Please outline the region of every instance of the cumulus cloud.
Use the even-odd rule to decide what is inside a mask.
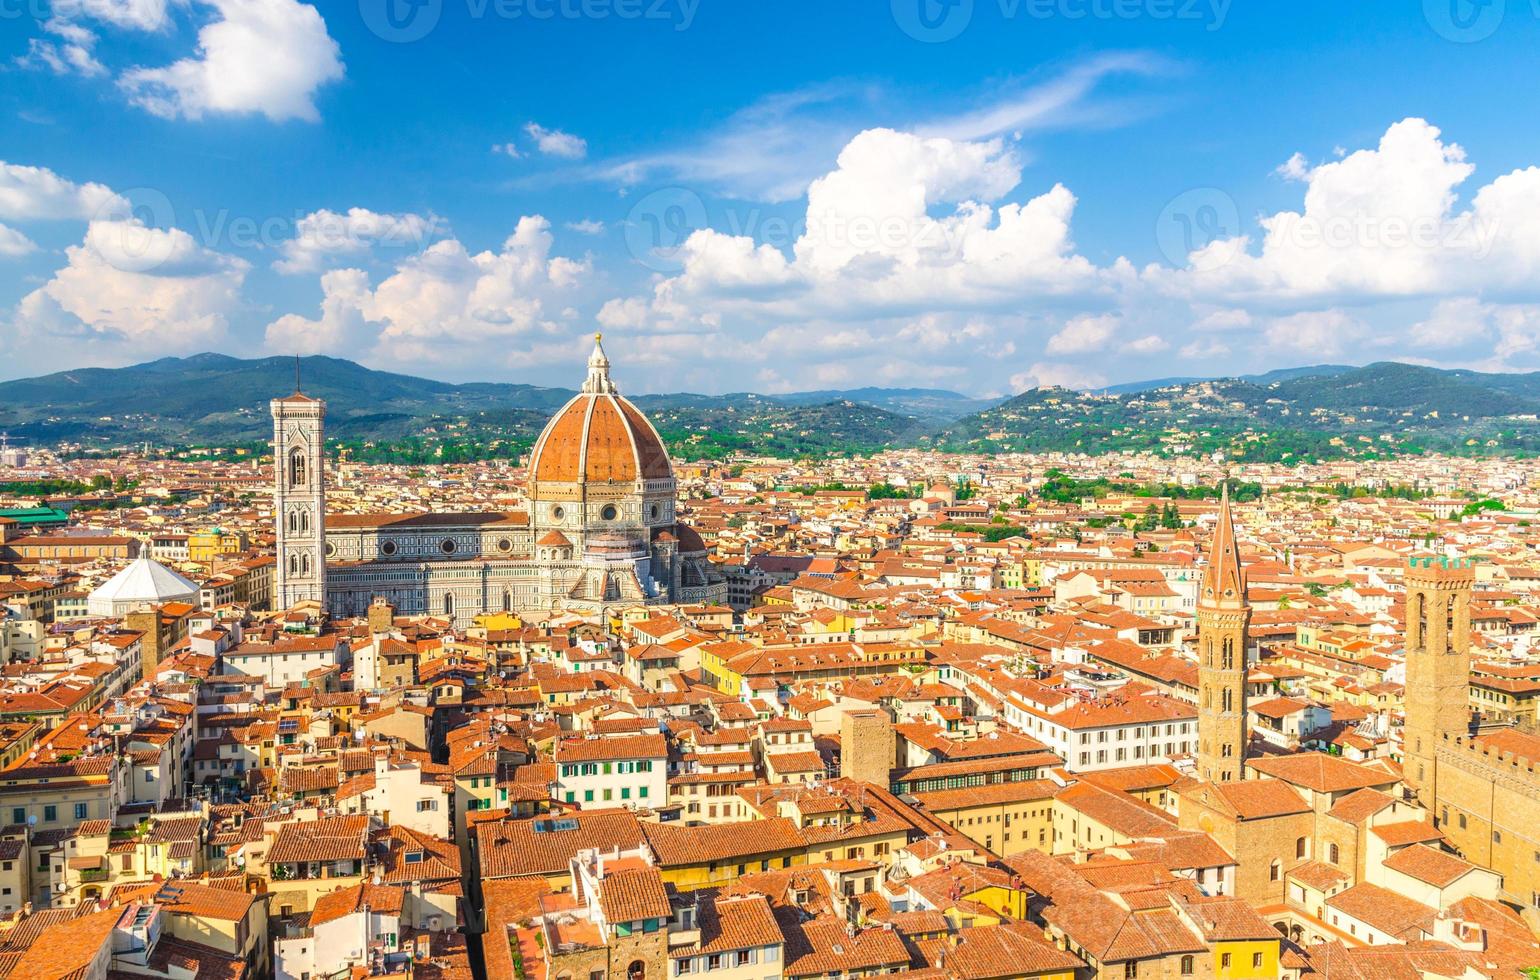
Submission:
[[[1363,338],[1367,332],[1364,323],[1337,308],[1320,311],[1308,311],[1276,318],[1267,325],[1263,335],[1268,345],[1278,350],[1309,357],[1337,357],[1351,344]]]
[[[93,217],[127,217],[130,207],[128,200],[104,185],[96,183],[78,184],[62,177],[48,168],[0,162],[0,218],[22,221],[29,220],[89,219]]]
[[[581,137],[555,129],[548,129],[531,120],[523,127],[527,135],[534,141],[537,148],[542,154],[575,160],[584,158],[587,153],[587,143]]]
[[[1059,331],[1049,338],[1046,348],[1048,354],[1057,356],[1093,353],[1105,349],[1118,329],[1118,318],[1113,315],[1084,315],[1073,318]]]
[[[839,155],[837,168],[809,186],[804,230],[788,254],[767,243],[711,229],[694,231],[679,249],[683,270],[655,286],[651,311],[659,320],[688,320],[708,313],[782,319],[903,316],[913,313],[1012,308],[1026,300],[1094,291],[1104,286],[1103,273],[1074,251],[1068,225],[1076,200],[1059,184],[1022,204],[991,205],[1020,181],[1020,164],[1013,151],[998,140],[967,142],[875,129],[857,136]]]
[[[91,221],[81,244],[66,250],[67,263],[45,284],[21,299],[13,323],[23,335],[67,337],[86,343],[142,352],[147,344],[160,351],[185,351],[205,349],[225,336],[228,315],[237,308],[248,263],[204,248],[183,231],[155,229],[133,219]]]
[[[1137,338],[1126,343],[1122,347],[1122,351],[1127,354],[1144,355],[1162,352],[1170,348],[1170,343],[1162,337],[1156,334],[1151,334]]]
[[[260,114],[273,121],[319,119],[313,96],[320,87],[343,77],[344,70],[339,48],[315,7],[293,0],[203,0],[218,13],[218,19],[200,28],[196,55],[159,68],[137,68],[124,73],[118,81],[133,102],[160,117],[198,119],[217,114]]]
[[[565,227],[580,234],[593,236],[601,234],[605,230],[606,226],[604,222],[590,219],[585,219],[566,223]]]
[[[371,289],[367,273],[357,269],[331,270],[321,278],[323,297],[319,318],[311,319],[291,314],[276,319],[266,329],[269,349],[358,353],[371,348],[373,357],[405,363],[444,362],[466,357],[506,359],[522,347],[571,332],[563,323],[567,300],[591,271],[588,262],[552,255],[549,224],[543,217],[524,217],[498,251],[471,252],[453,237],[435,242],[423,252],[400,261],[392,274]]]
[[[439,228],[438,218],[413,214],[383,214],[354,206],[344,214],[324,209],[307,215],[298,222],[295,237],[281,245],[282,257],[273,264],[277,271],[290,274],[315,272],[336,261],[355,259],[377,246],[394,249],[421,250]]]
[[[1407,118],[1390,126],[1375,146],[1314,167],[1296,154],[1278,172],[1306,186],[1302,210],[1277,212],[1260,220],[1262,238],[1254,250],[1250,236],[1220,239],[1194,251],[1181,271],[1149,267],[1146,278],[1172,294],[1190,297],[1220,296],[1273,303],[1430,296],[1487,288],[1533,290],[1540,263],[1540,170],[1534,167],[1503,175],[1475,191],[1468,206],[1460,209],[1458,191],[1475,170],[1460,145],[1443,140],[1440,130],[1421,118]]]
[[[1185,359],[1201,360],[1206,359],[1215,359],[1227,356],[1231,353],[1230,348],[1219,340],[1211,338],[1201,338],[1184,345],[1179,352],[1179,356]]]

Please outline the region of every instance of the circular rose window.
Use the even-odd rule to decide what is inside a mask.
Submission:
[[[380,546],[381,553],[387,556],[391,556],[395,554],[397,550],[396,544],[392,541],[385,541]]]
[[[451,539],[444,539],[441,544],[441,550],[446,554],[451,554],[455,552],[456,548],[455,542]]]
[[[616,519],[618,515],[617,508],[613,505],[606,505],[601,512],[602,519],[608,521],[612,521]]]
[[[511,551],[512,547],[511,539],[507,538],[502,538],[497,543],[497,549],[501,552],[506,553]]]

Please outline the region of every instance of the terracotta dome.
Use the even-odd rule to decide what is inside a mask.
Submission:
[[[699,533],[692,527],[683,523],[675,525],[678,532],[679,546],[679,552],[686,554],[705,552],[707,548]]]
[[[589,360],[589,374],[582,391],[553,416],[534,446],[529,473],[536,483],[626,482],[673,479],[670,461],[658,435],[641,411],[618,394],[608,375],[609,363],[598,341]]]

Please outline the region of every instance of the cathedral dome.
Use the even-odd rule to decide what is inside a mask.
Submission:
[[[588,364],[589,372],[582,391],[553,416],[534,446],[529,471],[533,484],[570,483],[633,483],[640,480],[669,480],[674,478],[669,458],[655,429],[639,409],[619,395],[609,376],[609,362],[597,340]]]

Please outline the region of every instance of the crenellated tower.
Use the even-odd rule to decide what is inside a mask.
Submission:
[[[1437,748],[1444,735],[1468,736],[1470,723],[1468,688],[1470,669],[1470,604],[1475,571],[1467,561],[1427,558],[1411,560],[1405,575],[1405,638],[1406,642],[1405,719],[1403,730],[1403,780],[1426,808],[1434,808]]]
[[[1218,520],[1197,606],[1199,661],[1199,735],[1198,770],[1201,777],[1215,783],[1244,779],[1244,759],[1247,742],[1246,672],[1250,611],[1226,485],[1223,490]]]

